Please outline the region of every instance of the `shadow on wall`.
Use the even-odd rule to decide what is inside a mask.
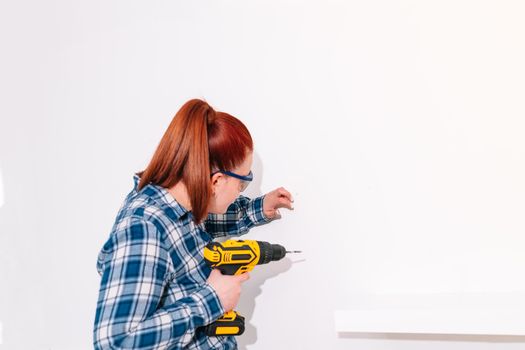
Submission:
[[[341,332],[337,334],[339,339],[370,339],[393,340],[440,341],[465,342],[476,342],[499,343],[525,343],[525,336],[486,335],[472,335],[450,334],[436,334],[402,333],[353,333]]]
[[[270,279],[290,269],[293,263],[287,258],[282,259],[282,260],[268,264],[263,267],[256,267],[250,274],[250,279],[244,284],[239,303],[235,309],[245,318],[245,331],[241,336],[237,337],[238,346],[239,350],[247,350],[247,346],[256,343],[257,339],[257,329],[251,322],[255,311],[256,301],[256,297],[260,295],[262,291],[261,287],[267,279]],[[263,169],[262,161],[259,155],[254,150],[252,170],[254,175],[254,180],[247,189],[245,193],[246,197],[255,198],[262,195],[261,189]]]
[[[236,309],[241,315],[245,317],[245,333],[237,338],[238,346],[238,350],[247,350],[247,346],[250,345],[255,344],[257,340],[257,329],[251,322],[253,316],[256,311],[256,297],[261,294],[262,290],[261,288],[265,281],[278,275],[290,269],[293,263],[287,257],[277,262],[272,262],[271,268],[264,269],[260,269],[256,272],[252,272],[249,284],[243,288],[240,301]]]

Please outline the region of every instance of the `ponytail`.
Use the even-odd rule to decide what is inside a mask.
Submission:
[[[211,168],[226,170],[232,170],[243,162],[248,151],[253,151],[253,143],[249,132],[244,124],[236,118],[226,113],[216,111],[206,102],[199,99],[192,99],[185,103],[175,115],[162,138],[147,168],[137,174],[141,177],[137,190],[139,191],[150,182],[169,189],[180,181],[184,183],[190,200],[192,214],[196,223],[202,222],[207,216],[207,208],[212,195],[211,182]]]

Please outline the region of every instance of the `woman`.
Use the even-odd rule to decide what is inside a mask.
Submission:
[[[239,299],[242,282],[248,279],[248,274],[237,276],[226,276],[208,267],[203,260],[203,247],[215,237],[244,234],[252,227],[269,222],[279,217],[278,208],[293,208],[291,194],[282,187],[253,200],[240,195],[252,179],[251,169],[253,152],[253,143],[249,132],[243,123],[227,113],[217,112],[203,100],[193,99],[183,105],[171,122],[146,169],[134,176],[135,187],[127,196],[118,214],[110,236],[99,254],[97,268],[102,277],[95,319],[93,340],[96,349],[237,349],[236,339],[231,336],[207,337],[202,328],[235,307]]]

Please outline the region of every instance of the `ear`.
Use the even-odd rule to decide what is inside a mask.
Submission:
[[[225,180],[225,176],[221,173],[216,173],[211,177],[211,181],[212,191],[215,192],[216,192],[218,188],[220,188],[223,184]]]

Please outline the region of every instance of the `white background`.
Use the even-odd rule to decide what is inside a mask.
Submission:
[[[410,293],[520,293],[525,291],[524,219],[525,199],[525,82],[525,4],[520,1],[70,1],[19,1],[0,1],[0,161],[5,201],[0,210],[0,315],[4,349],[91,349],[92,328],[100,279],[95,268],[97,254],[108,235],[119,206],[132,186],[132,174],[144,168],[175,112],[188,98],[203,98],[217,109],[235,115],[247,124],[255,141],[254,182],[247,193],[253,196],[284,186],[295,195],[295,212],[283,212],[283,219],[252,231],[246,238],[268,240],[305,253],[254,270],[237,308],[249,321],[246,334],[238,340],[242,349],[525,349],[525,339],[498,337],[356,335],[335,333],[333,311],[346,308],[354,295]]]

